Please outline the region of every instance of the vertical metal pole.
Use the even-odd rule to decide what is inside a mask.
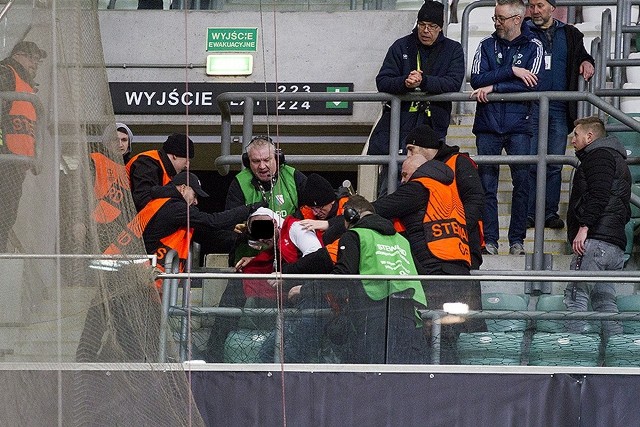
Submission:
[[[253,114],[254,98],[249,96],[244,99],[243,133],[242,146],[242,152],[244,153],[248,144],[251,140],[253,135]],[[242,166],[243,170],[245,167],[243,164]],[[268,102],[265,98],[264,102]]]
[[[535,220],[534,248],[533,253],[533,270],[543,270],[544,234],[545,210],[546,198],[547,148],[549,120],[549,97],[542,95],[539,101],[539,119],[537,160],[536,165],[537,170],[536,179],[536,197]]]
[[[400,143],[399,138],[401,103],[399,99],[394,97],[391,101],[390,133],[389,150],[388,173],[388,194],[393,193],[397,187],[398,173],[398,154]]]

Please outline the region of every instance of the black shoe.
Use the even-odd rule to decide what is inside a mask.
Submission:
[[[536,227],[535,226],[535,220],[533,218],[529,217],[527,217],[526,224],[527,229]]]
[[[564,224],[563,220],[558,217],[554,217],[547,219],[545,222],[545,228],[556,229],[560,229],[564,228],[565,224]]]

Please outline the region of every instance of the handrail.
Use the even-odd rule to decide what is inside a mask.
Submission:
[[[467,91],[434,95],[415,93],[399,96],[379,92],[299,93],[290,93],[226,92],[218,96],[217,100],[221,114],[221,154],[214,162],[222,176],[230,171],[228,165],[240,163],[240,155],[230,155],[231,147],[231,116],[229,103],[233,101],[244,101],[245,114],[243,124],[243,144],[247,143],[252,136],[254,100],[315,101],[340,101],[387,102],[391,104],[390,146],[388,155],[375,156],[357,155],[351,156],[301,155],[288,156],[289,162],[301,164],[326,164],[328,159],[334,164],[389,164],[388,178],[389,192],[393,192],[397,185],[396,179],[398,168],[398,162],[403,160],[398,154],[399,141],[400,107],[402,101],[431,101],[474,102]],[[489,102],[532,101],[539,101],[541,105],[539,111],[541,123],[549,115],[548,102],[553,100],[568,101],[585,101],[613,117],[636,132],[640,132],[640,123],[604,101],[595,94],[587,92],[574,92],[549,91],[543,92],[509,93],[492,93],[488,95]],[[576,156],[547,155],[546,132],[540,132],[538,143],[538,151],[537,155],[484,156],[478,155],[473,157],[478,164],[537,164],[538,170],[546,170],[547,164],[563,164],[576,166]],[[533,252],[533,270],[542,270],[544,263],[544,207],[543,198],[546,187],[546,173],[537,173],[536,213],[536,219]],[[628,90],[629,96],[640,96],[640,90]],[[634,196],[631,202],[640,207],[640,199]],[[630,162],[638,161],[634,157]]]
[[[167,280],[163,280],[162,291],[162,309],[160,323],[159,352],[158,358],[160,363],[166,362],[167,331],[168,331],[168,318],[170,307],[176,305],[177,301],[177,285],[180,279],[179,277],[168,277]],[[164,267],[166,273],[167,271],[171,274],[176,274],[179,270],[179,258],[176,250],[171,250],[166,253]]]

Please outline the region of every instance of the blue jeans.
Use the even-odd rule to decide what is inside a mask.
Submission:
[[[582,282],[569,284],[565,290],[564,302],[569,311],[587,311],[590,301],[593,311],[610,312],[618,313],[615,288],[612,283],[595,283]],[[620,247],[595,239],[586,239],[585,244],[585,252],[583,256],[574,255],[571,264],[571,270],[599,271],[612,270],[622,270],[624,265],[624,252]],[[615,321],[602,321],[602,330],[605,338],[613,334],[622,334],[622,325]],[[577,320],[566,322],[567,331],[575,333],[581,333],[587,330],[587,320]]]
[[[509,244],[523,243],[526,236],[526,219],[529,188],[527,180],[529,176],[529,165],[523,164],[515,164],[510,166],[513,187],[511,213],[508,236]],[[498,244],[499,234],[497,196],[499,173],[499,165],[487,165],[480,164],[478,168],[479,175],[485,192],[484,231],[484,238],[487,243]],[[530,135],[520,134],[502,135],[481,133],[476,135],[477,150],[479,155],[501,155],[503,148],[508,155],[530,155]]]
[[[567,145],[568,125],[565,111],[551,111],[548,120],[549,126],[548,131],[547,150],[547,154],[558,155],[565,155]],[[545,215],[545,220],[556,217],[558,217],[558,213],[562,178],[561,174],[563,165],[559,164],[547,165],[546,182]],[[529,200],[527,216],[535,219],[536,186],[537,165],[531,165],[529,176]],[[537,154],[538,150],[539,120],[539,110],[538,106],[534,106],[532,114],[532,120],[531,122],[533,134],[531,140],[531,154]]]

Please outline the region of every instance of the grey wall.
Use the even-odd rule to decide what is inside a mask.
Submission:
[[[388,48],[394,40],[410,32],[415,22],[416,11],[355,11],[334,13],[314,12],[263,12],[153,11],[123,11],[107,10],[99,12],[104,54],[110,82],[215,82],[224,83],[247,82],[353,82],[355,91],[376,91],[375,78]],[[204,68],[161,68],[154,65],[179,64],[204,65],[206,58],[206,27],[258,27],[258,48],[254,55],[254,74],[246,77],[207,77]],[[375,119],[381,107],[377,104],[355,104],[353,116],[312,116],[303,117],[281,116],[279,120],[281,124],[301,125],[324,124],[352,126],[357,125],[370,125]],[[184,124],[183,116],[160,116],[129,115],[117,117],[131,124]],[[188,119],[191,125],[219,123],[219,118],[193,116]],[[123,64],[140,66],[146,64],[146,68],[122,68]],[[259,116],[257,123],[268,119]]]

